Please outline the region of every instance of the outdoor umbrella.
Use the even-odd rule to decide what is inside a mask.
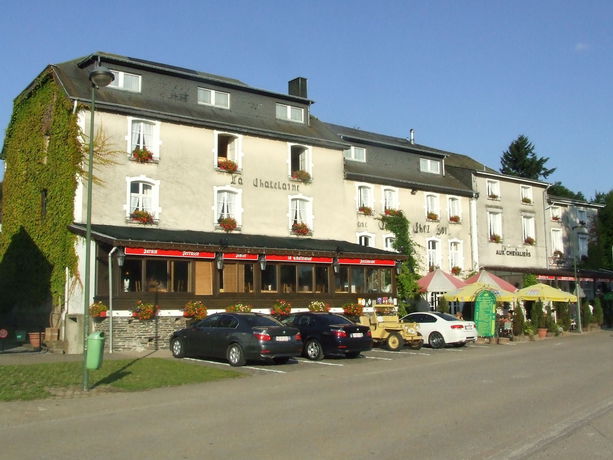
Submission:
[[[449,274],[440,269],[437,269],[430,272],[426,275],[418,280],[417,282],[420,288],[421,292],[446,292],[457,289],[466,285],[466,283],[452,275]]]
[[[532,285],[519,290],[515,294],[518,299],[532,301],[544,300],[556,302],[577,302],[577,297],[572,294],[542,283],[538,284]]]
[[[517,288],[508,282],[497,276],[485,270],[482,270],[477,274],[465,280],[467,284],[478,283],[483,283],[494,286],[505,291],[513,292],[517,291]]]
[[[495,294],[497,302],[511,302],[517,299],[514,293],[503,290],[493,285],[482,283],[473,283],[465,286],[454,291],[449,292],[443,295],[443,298],[449,301],[472,302],[474,301],[477,294],[483,290],[489,290]]]

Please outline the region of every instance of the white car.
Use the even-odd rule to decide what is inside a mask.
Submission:
[[[415,322],[419,324],[421,333],[424,338],[424,342],[428,344],[433,348],[442,348],[449,344],[456,346],[463,346],[468,342],[476,342],[477,332],[474,322],[461,320],[447,313],[433,312],[414,312],[405,316],[400,320],[403,322]]]

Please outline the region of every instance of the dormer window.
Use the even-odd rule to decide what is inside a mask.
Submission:
[[[304,123],[304,108],[298,107],[282,104],[276,103],[276,118],[279,119],[284,120],[301,123]]]
[[[198,104],[208,105],[220,108],[229,109],[230,107],[230,93],[204,88],[198,88]]]
[[[366,149],[361,147],[353,147],[353,146],[343,152],[346,159],[354,161],[365,162],[366,160]]]
[[[421,158],[420,161],[420,171],[433,174],[441,174],[441,163],[439,160],[435,160],[431,159]]]
[[[135,92],[141,92],[141,76],[121,71],[111,70],[115,78],[107,87],[112,88],[128,91]]]

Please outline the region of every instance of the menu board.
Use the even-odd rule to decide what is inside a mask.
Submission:
[[[490,337],[494,336],[495,329],[496,307],[496,295],[492,292],[487,290],[483,290],[476,295],[475,299],[474,320],[478,333],[479,337]]]

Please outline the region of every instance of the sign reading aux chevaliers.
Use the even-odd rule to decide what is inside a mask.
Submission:
[[[476,295],[474,304],[474,320],[479,336],[484,337],[490,337],[494,336],[495,329],[496,307],[496,297],[494,293],[487,290],[483,290]]]

